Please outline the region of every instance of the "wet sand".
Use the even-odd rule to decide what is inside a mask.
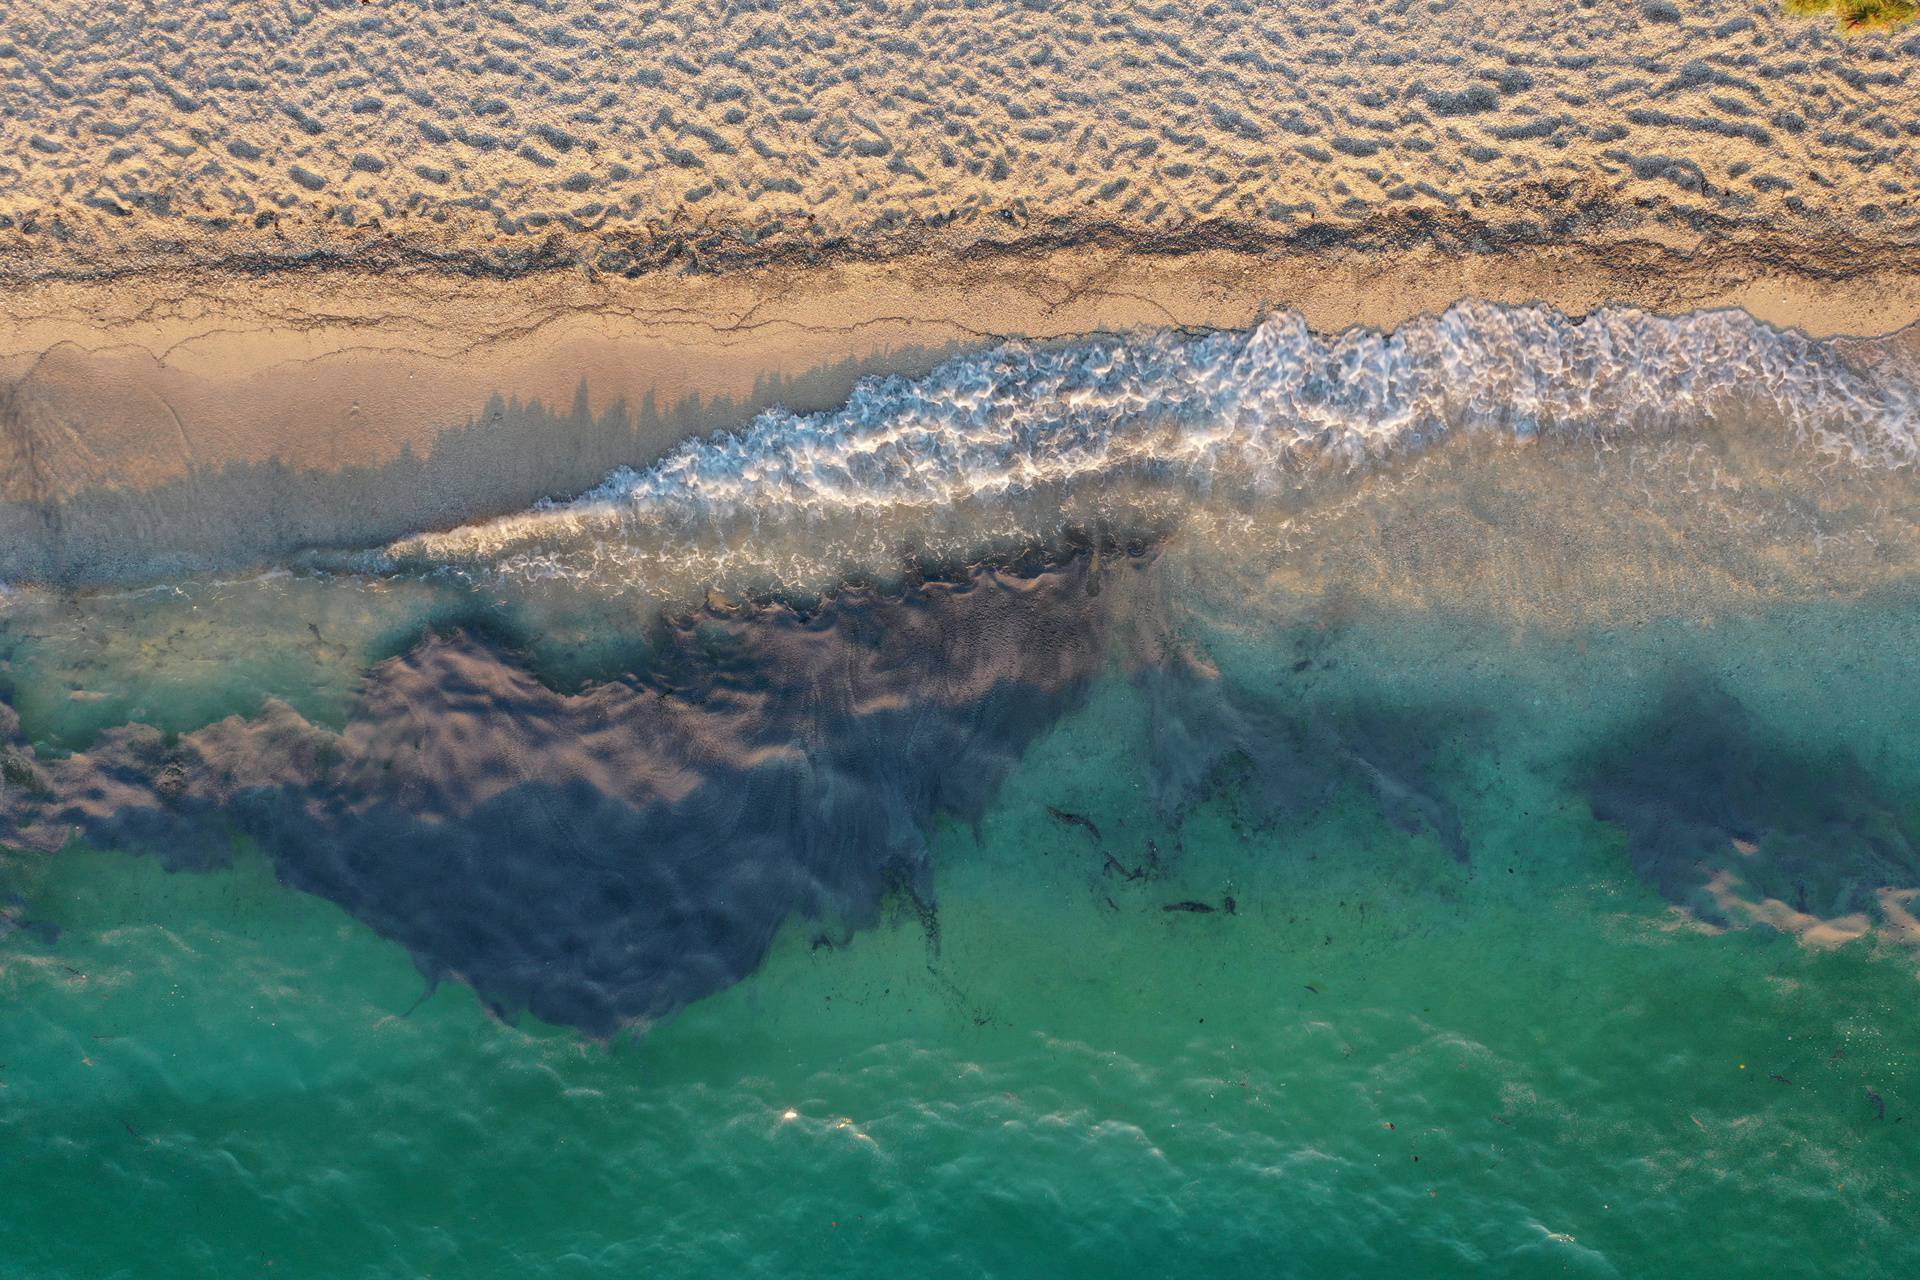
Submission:
[[[1462,258],[1435,248],[1391,257],[1357,253],[1304,256],[1222,250],[1167,256],[1102,245],[972,259],[942,256],[622,280],[565,270],[517,280],[473,279],[436,272],[177,273],[131,281],[49,283],[8,291],[0,324],[1,578],[97,579],[248,563],[311,545],[360,545],[511,511],[593,485],[614,465],[646,463],[689,435],[735,426],[772,403],[803,411],[835,407],[861,375],[923,372],[943,358],[1017,337],[1045,342],[1098,332],[1160,327],[1241,328],[1284,306],[1325,332],[1357,324],[1388,328],[1466,296],[1548,304],[1574,315],[1622,302],[1664,312],[1731,306],[1815,334],[1888,334],[1920,317],[1920,263],[1879,265],[1860,278],[1823,278],[1706,244],[1691,251],[1643,243],[1633,252],[1567,248]]]
[[[830,409],[863,374],[924,371],[944,357],[1014,338],[1047,341],[1142,327],[1241,328],[1286,307],[1320,330],[1393,325],[1472,296],[1583,313],[1608,304],[1670,312],[1729,306],[1819,335],[1892,333],[1920,318],[1920,218],[1910,193],[1916,110],[1909,34],[1840,35],[1761,0],[1577,8],[1520,0],[1385,11],[1344,1],[1309,12],[1062,5],[741,6],[675,2],[647,10],[554,3],[533,14],[344,2],[310,10],[108,7],[70,23],[57,3],[22,17],[0,54],[0,579],[108,579],[252,563],[309,545],[358,545],[507,512],[593,484],[613,465],[646,463],[686,436],[737,425],[765,406]]]

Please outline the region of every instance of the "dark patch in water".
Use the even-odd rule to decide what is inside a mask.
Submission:
[[[922,583],[894,595],[848,592],[806,614],[775,606],[705,612],[669,623],[655,661],[644,675],[569,695],[547,688],[498,647],[463,633],[432,637],[369,673],[350,723],[337,735],[274,703],[255,720],[230,719],[172,742],[144,726],[112,730],[88,754],[41,762],[20,746],[0,797],[0,838],[56,849],[72,835],[90,844],[156,850],[174,867],[222,864],[233,828],[260,841],[286,883],[328,898],[411,950],[429,976],[467,980],[493,1009],[609,1033],[630,1019],[662,1016],[751,972],[784,920],[797,913],[871,922],[890,889],[911,902],[937,940],[924,837],[936,813],[974,820],[1028,743],[1073,703],[1105,655],[1105,610],[1086,590],[1085,558],[1030,573],[985,569],[958,582]]]
[[[1469,725],[1468,718],[1439,712],[1305,702],[1289,708],[1232,689],[1197,662],[1177,657],[1139,670],[1150,708],[1153,796],[1162,816],[1174,820],[1198,799],[1230,781],[1255,822],[1263,826],[1314,812],[1328,802],[1345,782],[1357,782],[1369,792],[1388,821],[1407,834],[1431,838],[1464,865],[1470,861],[1470,850],[1457,814],[1432,778],[1440,746],[1448,733]]]
[[[565,693],[541,681],[497,628],[488,638],[467,627],[430,635],[368,672],[346,726],[336,733],[279,704],[172,739],[141,725],[109,730],[87,753],[45,760],[20,741],[14,714],[0,703],[0,840],[55,851],[68,841],[154,852],[176,869],[224,866],[235,832],[258,841],[286,884],[327,898],[410,950],[426,976],[467,981],[492,1009],[609,1034],[630,1021],[659,1018],[752,972],[787,919],[825,918],[828,945],[881,917],[884,903],[910,904],[938,957],[939,929],[926,838],[940,814],[974,822],[1030,743],[1077,703],[1117,638],[1152,708],[1152,792],[1174,817],[1238,761],[1244,800],[1264,822],[1306,811],[1352,781],[1369,790],[1391,822],[1467,858],[1458,820],[1429,782],[1440,722],[1400,711],[1276,707],[1233,692],[1199,662],[1167,662],[1151,591],[1136,590],[1152,557],[1128,554],[1028,558],[886,590],[849,589],[799,607],[765,601],[714,606],[648,629],[639,673]],[[1106,870],[1130,880],[1161,877],[1161,857],[1150,841],[1141,867],[1108,856]],[[1101,840],[1091,816],[1050,809],[1053,819]],[[1177,903],[1171,910],[1238,910]]]
[[[1634,870],[1664,896],[1714,924],[1732,923],[1704,888],[1722,872],[1733,871],[1749,890],[1742,898],[1777,899],[1804,913],[1829,918],[1861,912],[1879,918],[1876,889],[1920,885],[1920,859],[1909,823],[1849,750],[1818,756],[1786,749],[1765,734],[1740,702],[1712,685],[1689,684],[1672,689],[1653,714],[1597,753],[1586,767],[1588,792],[1595,817],[1623,829]]]
[[[0,908],[0,940],[17,933],[47,946],[57,945],[61,934],[59,927],[49,922],[34,920],[24,914],[23,905],[18,899],[8,899]]]

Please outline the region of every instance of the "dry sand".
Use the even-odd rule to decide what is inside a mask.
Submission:
[[[1920,318],[1920,91],[1911,82],[1920,36],[1841,39],[1825,25],[1785,19],[1771,1],[1575,5],[1531,0],[1379,5],[842,4],[197,2],[185,6],[45,4],[18,9],[0,31],[0,576],[91,576],[230,563],[314,543],[361,543],[525,506],[771,404],[827,408],[864,372],[923,369],[943,356],[1015,336],[1046,340],[1146,325],[1244,326],[1275,307],[1299,308],[1317,328],[1389,324],[1471,295],[1585,311],[1614,302],[1670,311],[1728,305],[1821,334],[1885,334]]]
[[[1841,38],[1827,23],[1790,19],[1774,0],[1333,0],[1310,4],[882,0],[620,3],[607,0],[228,0],[176,4],[55,0],[16,8],[0,38],[0,271],[26,278],[228,263],[435,261],[464,270],[521,270],[574,261],[614,275],[657,267],[1118,236],[1133,242],[1392,246],[1427,239],[1460,248],[1710,234],[1774,243],[1832,239],[1911,248],[1920,237],[1913,144],[1920,131],[1912,33]]]

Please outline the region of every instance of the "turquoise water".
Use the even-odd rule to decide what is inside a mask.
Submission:
[[[1158,817],[1142,783],[1149,712],[1137,683],[1115,669],[1029,750],[975,828],[947,822],[936,834],[937,916],[895,896],[874,927],[848,935],[794,920],[756,973],[655,1026],[601,1042],[564,1028],[498,1021],[456,980],[428,988],[408,955],[326,901],[286,890],[252,848],[215,873],[168,873],[152,858],[97,852],[8,855],[3,869],[19,918],[50,926],[5,938],[0,1070],[10,1273],[29,1276],[895,1274],[904,1263],[945,1275],[1905,1275],[1915,1266],[1920,1013],[1914,951],[1877,934],[1823,950],[1776,930],[1708,931],[1634,877],[1618,829],[1595,820],[1577,777],[1581,749],[1646,709],[1677,671],[1715,679],[1781,739],[1812,755],[1845,741],[1901,795],[1915,796],[1914,602],[1885,599],[1764,611],[1708,627],[1678,622],[1554,634],[1428,614],[1301,619],[1268,635],[1203,635],[1228,682],[1271,683],[1284,669],[1302,700],[1351,696],[1475,710],[1433,764],[1474,852],[1465,867],[1435,838],[1402,830],[1351,779],[1302,819],[1260,829],[1229,777],[1178,821]],[[1048,807],[1094,821],[1099,840]]]
[[[1164,334],[962,356],[920,382],[869,381],[832,414],[770,414],[567,503],[378,548],[315,550],[269,571],[98,589],[0,588],[0,1276],[21,1277],[1244,1276],[1910,1277],[1920,1266],[1920,503],[1920,392],[1892,365],[1724,312],[1675,318],[1466,305],[1387,334],[1314,335],[1294,316],[1239,334]]]

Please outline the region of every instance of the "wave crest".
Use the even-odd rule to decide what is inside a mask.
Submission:
[[[1467,302],[1389,333],[1360,329],[1320,338],[1294,313],[1278,313],[1251,330],[1198,335],[1164,332],[1050,347],[1019,343],[949,361],[927,376],[865,379],[841,409],[823,413],[764,412],[743,430],[689,442],[644,470],[619,469],[581,498],[482,525],[404,540],[388,550],[402,563],[468,564],[560,575],[633,557],[640,538],[732,543],[785,527],[882,520],[968,509],[979,533],[1019,534],[1012,506],[1035,495],[1109,494],[1102,518],[1133,515],[1117,492],[1181,496],[1273,492],[1376,466],[1458,436],[1627,438],[1714,424],[1756,425],[1827,458],[1870,468],[1910,467],[1920,455],[1920,393],[1899,374],[1851,365],[1832,344],[1771,327],[1738,310],[1665,318],[1633,310],[1602,310],[1577,320],[1547,308]]]

